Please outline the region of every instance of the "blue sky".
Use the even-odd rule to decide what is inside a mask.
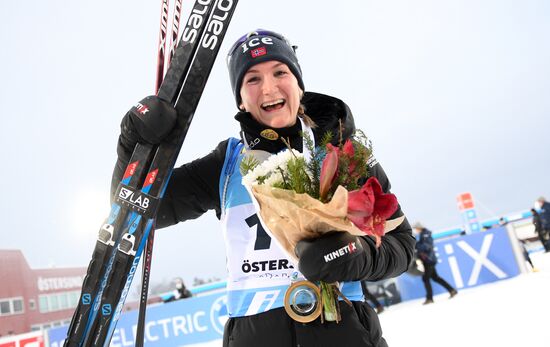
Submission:
[[[550,3],[542,0],[510,1],[432,1],[304,1],[282,0],[272,2],[241,0],[178,161],[182,163],[210,152],[220,140],[237,135],[234,103],[223,58],[232,41],[246,32],[259,27],[281,32],[297,45],[307,90],[327,93],[343,99],[352,108],[357,124],[374,142],[375,154],[385,169],[404,210],[411,221],[419,220],[436,231],[461,224],[455,201],[457,193],[472,192],[482,219],[529,209],[540,194],[550,197],[548,180],[550,139]],[[54,0],[46,1],[0,2],[0,27],[1,125],[0,148],[2,160],[1,249],[22,249],[33,267],[87,265],[99,225],[108,212],[108,190],[121,116],[139,99],[153,93],[160,8],[160,1],[109,1],[81,2]],[[152,274],[158,279],[179,275],[190,282],[195,275],[224,277],[224,248],[221,231],[212,212],[200,219],[157,232]],[[184,12],[190,11],[191,3],[183,1]]]

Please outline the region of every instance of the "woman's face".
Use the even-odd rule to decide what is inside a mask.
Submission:
[[[302,92],[299,86],[296,78],[287,65],[278,61],[267,61],[253,66],[248,70],[244,76],[240,93],[244,109],[252,115],[255,120],[267,126],[275,128],[289,127],[295,124],[301,96]]]

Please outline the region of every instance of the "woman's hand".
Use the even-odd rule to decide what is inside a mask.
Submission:
[[[318,238],[299,241],[295,248],[295,253],[299,258],[298,269],[309,281],[323,281],[328,283],[332,283],[338,281],[350,281],[359,280],[360,275],[366,264],[366,247],[363,246],[361,237],[354,236],[347,232],[334,232],[322,236]]]
[[[177,120],[177,113],[174,107],[167,102],[155,96],[148,96],[132,107],[123,118],[121,125],[121,138],[124,142],[125,147],[132,149],[137,142],[153,144],[158,144],[169,135],[176,124]]]

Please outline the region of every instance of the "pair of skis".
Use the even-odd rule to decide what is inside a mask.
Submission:
[[[79,302],[72,319],[64,346],[73,347],[104,347],[109,345],[132,281],[136,273],[148,237],[154,226],[157,209],[164,192],[218,52],[237,4],[238,0],[197,0],[193,8],[185,26],[169,67],[158,91],[158,96],[174,105],[178,115],[177,125],[170,137],[157,146],[146,144],[137,144],[116,192],[109,216],[100,229],[94,251],[85,277]]]
[[[167,36],[168,21],[169,13],[169,0],[162,0],[160,25],[158,53],[155,91],[157,94],[159,90],[164,77],[164,72],[165,66],[169,66],[171,59],[175,52],[179,31],[180,20],[182,5],[182,0],[176,0],[173,12],[172,27],[171,35]],[[166,63],[166,47],[169,46],[169,53],[167,61]],[[169,43],[167,40],[168,37]]]
[[[157,61],[157,71],[155,87],[155,92],[158,93],[164,77],[165,67],[170,65],[170,62],[174,54],[178,38],[182,5],[182,0],[176,0],[173,11],[172,28],[172,34],[169,38],[169,42],[166,41],[167,35],[169,4],[169,0],[162,0],[161,15],[159,35],[159,41]],[[154,224],[147,238],[145,252],[145,256],[142,261],[142,276],[141,291],[138,318],[137,330],[135,339],[136,341],[135,347],[143,347],[144,341],[144,335],[146,312],[150,275],[155,229]],[[165,54],[167,45],[169,48],[169,54],[167,60]]]

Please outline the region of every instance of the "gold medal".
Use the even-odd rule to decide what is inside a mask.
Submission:
[[[284,306],[285,310],[290,317],[296,321],[303,323],[308,323],[318,318],[321,314],[322,310],[320,289],[315,284],[309,281],[304,280],[293,283],[286,291],[284,299]]]
[[[261,130],[260,135],[263,137],[269,140],[271,140],[273,141],[278,139],[279,137],[278,133],[272,129],[266,129],[262,131]]]

